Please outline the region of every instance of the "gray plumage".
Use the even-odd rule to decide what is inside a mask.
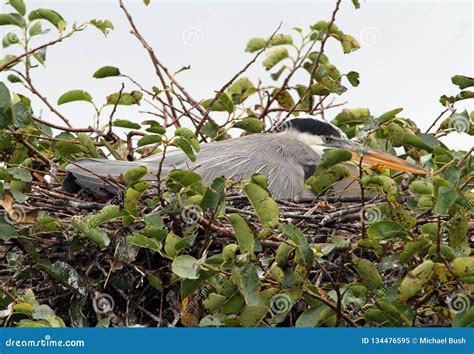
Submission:
[[[284,199],[297,199],[305,192],[304,181],[311,176],[320,162],[325,149],[343,149],[351,152],[352,159],[360,163],[360,150],[365,149],[362,157],[363,163],[380,164],[402,171],[418,174],[425,174],[429,173],[420,167],[383,152],[352,143],[339,128],[325,121],[312,118],[296,118],[286,122],[277,129],[280,133],[256,134],[228,140],[203,144],[195,162],[191,162],[181,150],[168,151],[164,159],[160,177],[165,177],[174,169],[186,169],[194,171],[201,175],[204,183],[209,184],[216,178],[221,176],[236,182],[249,178],[257,172],[268,177],[268,188],[274,197]],[[159,154],[133,162],[102,159],[80,159],[67,166],[68,174],[63,184],[65,190],[74,193],[82,189],[100,198],[116,193],[117,189],[114,180],[120,179],[123,174],[134,167],[146,166],[151,174],[144,178],[151,182],[157,183],[157,173],[163,156]],[[345,194],[360,194],[360,189],[353,176],[359,176],[358,166],[346,163],[351,175],[334,185],[334,189]]]
[[[304,189],[305,179],[310,176],[320,161],[320,156],[307,144],[295,138],[291,131],[277,134],[255,134],[233,139],[203,144],[195,162],[191,162],[181,150],[169,151],[166,155],[163,165],[161,176],[165,176],[175,168],[192,170],[202,176],[203,182],[209,184],[217,177],[221,176],[236,181],[249,178],[255,173],[260,173],[268,177],[268,187],[274,197],[285,199],[294,199],[301,195]],[[79,187],[90,193],[100,197],[115,193],[116,188],[106,181],[109,176],[117,178],[128,170],[138,166],[146,166],[151,174],[144,179],[151,181],[156,181],[156,175],[162,157],[160,153],[137,161],[115,161],[104,159],[87,158],[78,160],[67,166],[68,178],[64,184],[64,188],[71,192],[77,191]]]

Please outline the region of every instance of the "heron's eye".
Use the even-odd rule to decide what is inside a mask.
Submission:
[[[329,144],[332,140],[332,138],[328,136],[323,136],[322,138],[323,142],[327,144],[328,142]]]

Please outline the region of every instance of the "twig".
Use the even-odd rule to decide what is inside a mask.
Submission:
[[[201,120],[196,128],[196,134],[198,134],[200,130],[208,118],[213,105],[218,101],[220,97],[227,88],[238,78],[253,64],[255,63],[258,58],[268,47],[274,37],[281,27],[282,23],[280,23],[276,29],[267,41],[262,49],[258,51],[251,61],[249,62],[238,72],[219,90],[209,105]]]

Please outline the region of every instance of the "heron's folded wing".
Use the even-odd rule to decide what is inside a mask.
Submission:
[[[203,145],[196,162],[190,168],[201,175],[205,183],[210,183],[215,178],[220,176],[237,181],[250,178],[254,173],[259,173],[268,177],[268,187],[273,196],[277,198],[288,199],[297,198],[304,190],[305,170],[317,165],[320,157],[307,145],[295,140],[286,138],[276,134],[256,134],[240,138]]]

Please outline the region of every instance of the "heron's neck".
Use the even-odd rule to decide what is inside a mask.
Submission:
[[[292,130],[294,131],[289,131],[281,134],[285,134],[292,139],[298,140],[299,141],[307,145],[312,149],[319,155],[323,154],[326,148],[323,144],[322,138],[319,136],[314,135],[309,133],[304,133],[297,131]]]

